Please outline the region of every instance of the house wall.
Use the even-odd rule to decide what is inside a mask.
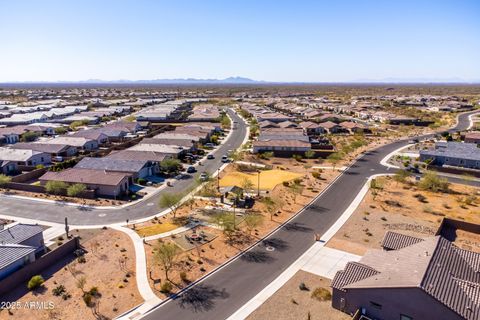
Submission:
[[[348,289],[345,294],[345,312],[349,314],[353,314],[359,309],[365,308],[368,317],[380,320],[400,319],[400,315],[405,315],[410,317],[415,320],[420,319],[430,319],[457,320],[464,319],[417,287],[411,287],[409,288],[382,288]],[[336,307],[341,304],[340,300],[343,296],[337,291],[333,291],[332,306]],[[374,306],[372,302],[382,306],[379,308]]]
[[[40,252],[45,250],[44,243],[43,233],[40,233],[20,243],[20,244],[29,246],[37,248],[35,252]]]
[[[456,166],[461,167],[467,168],[480,169],[480,161],[478,161],[466,159],[459,157],[453,157],[441,156],[431,155],[427,153],[421,153],[420,156],[420,161],[425,161],[429,159],[434,159],[433,164],[441,166],[444,165]]]
[[[34,155],[27,161],[26,165],[33,166],[40,165],[38,164],[46,165],[51,163],[51,155],[47,153],[41,153],[39,154]]]

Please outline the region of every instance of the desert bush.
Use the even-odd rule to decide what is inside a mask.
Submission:
[[[320,301],[327,301],[331,300],[332,296],[329,290],[324,288],[319,288],[321,287],[317,288],[312,292],[311,297]]]
[[[168,281],[167,281],[163,283],[161,287],[161,292],[164,293],[169,293],[171,292],[173,288],[172,284]]]
[[[34,290],[42,286],[44,282],[44,280],[42,276],[40,275],[35,275],[29,280],[27,284],[27,288],[30,290]]]
[[[55,296],[59,296],[65,293],[65,291],[66,291],[64,286],[62,285],[60,285],[58,286],[53,289],[52,290],[52,294]]]

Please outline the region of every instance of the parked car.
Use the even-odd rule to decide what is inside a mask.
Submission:
[[[227,156],[225,155],[223,155],[221,161],[224,163],[228,162],[229,160]]]
[[[210,160],[214,159],[215,158],[213,154],[209,154],[208,156],[207,154],[207,159]]]
[[[196,168],[192,166],[189,166],[186,171],[188,173],[194,173],[196,172]]]
[[[203,146],[206,148],[213,148],[216,146],[212,143],[207,143]]]

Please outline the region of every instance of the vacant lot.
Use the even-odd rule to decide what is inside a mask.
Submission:
[[[297,319],[326,320],[347,320],[352,318],[347,315],[331,307],[331,299],[328,299],[328,295],[324,295],[325,300],[321,301],[315,297],[314,290],[322,288],[316,291],[331,292],[330,284],[331,280],[303,271],[298,271],[292,278],[248,317],[247,320],[262,320],[266,319],[285,320]],[[301,282],[305,284],[304,290],[300,289]]]
[[[389,177],[380,179],[382,188],[375,197],[369,192],[355,212],[345,224],[329,242],[327,246],[357,254],[362,255],[370,248],[379,248],[382,239],[386,231],[391,230],[414,236],[423,237],[434,235],[443,217],[447,217],[474,223],[480,223],[480,213],[478,192],[479,188],[457,184],[450,184],[450,193],[434,192],[420,190],[412,180],[407,183],[398,183]],[[462,240],[456,244],[462,247]],[[466,245],[473,246],[464,239]],[[467,200],[471,195],[471,203]]]

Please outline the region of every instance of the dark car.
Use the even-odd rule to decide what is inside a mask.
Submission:
[[[211,160],[215,158],[214,155],[210,154],[208,156],[207,154],[207,159]]]
[[[195,167],[191,166],[189,166],[186,171],[188,173],[195,173],[196,171]]]

